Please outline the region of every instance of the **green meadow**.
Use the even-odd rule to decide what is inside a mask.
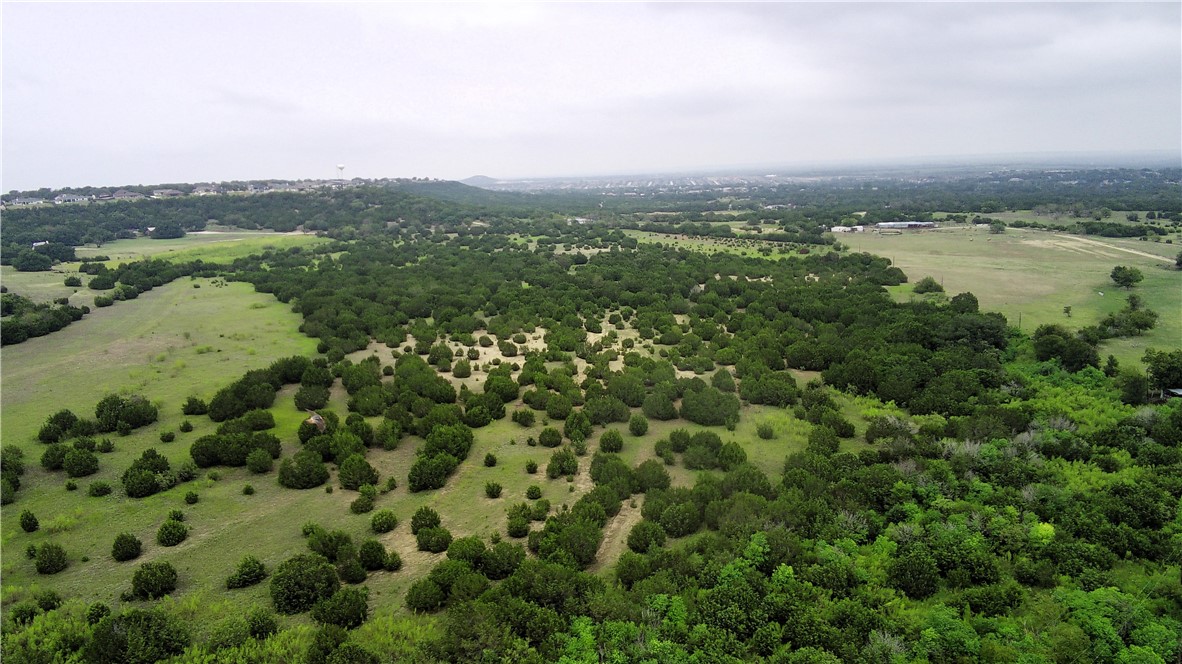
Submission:
[[[1040,324],[1059,323],[1073,329],[1093,324],[1108,314],[1124,308],[1129,291],[1142,296],[1146,305],[1160,314],[1157,327],[1141,337],[1110,340],[1101,346],[1101,355],[1112,354],[1123,364],[1138,366],[1146,348],[1176,348],[1182,345],[1182,272],[1171,268],[1182,245],[1123,239],[1085,237],[1043,231],[1008,228],[1004,234],[991,234],[984,228],[954,227],[945,229],[890,235],[867,233],[841,235],[840,241],[855,251],[863,251],[887,257],[908,275],[910,283],[889,289],[900,302],[916,296],[912,292],[913,283],[929,275],[941,283],[948,295],[970,291],[979,299],[981,310],[1002,312],[1011,324],[1030,334]],[[1138,268],[1145,280],[1127,292],[1115,285],[1108,275],[1117,264]],[[1064,307],[1071,307],[1069,318],[1064,312]]]

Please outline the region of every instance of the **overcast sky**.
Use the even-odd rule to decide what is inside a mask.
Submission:
[[[349,177],[518,177],[710,170],[780,164],[806,165],[915,157],[1057,152],[1178,151],[1182,141],[1182,4],[545,4],[541,5],[217,4],[3,4],[3,189],[334,176],[339,162]]]

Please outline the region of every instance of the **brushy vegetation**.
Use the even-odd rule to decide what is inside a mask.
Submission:
[[[1144,377],[1102,351],[1132,335],[1153,340],[1159,291],[1177,272],[1122,265],[1131,292],[1103,312],[1049,307],[1061,319],[1017,329],[970,293],[899,298],[908,276],[885,258],[848,252],[819,230],[857,210],[872,220],[887,214],[854,191],[843,205],[803,205],[792,209],[752,204],[731,225],[710,222],[710,202],[692,200],[666,222],[635,215],[625,202],[599,224],[567,224],[565,215],[516,216],[440,203],[450,217],[427,220],[420,209],[397,223],[328,228],[339,240],[306,251],[271,250],[221,266],[148,262],[87,271],[125,299],[172,293],[191,273],[203,292],[224,275],[294,308],[318,353],[265,354],[237,375],[182,389],[140,379],[133,390],[105,384],[85,401],[45,408],[3,452],[4,504],[17,503],[22,529],[5,538],[5,566],[68,597],[5,586],[4,657],[19,659],[40,648],[97,661],[147,661],[184,653],[181,660],[370,661],[378,655],[421,660],[621,661],[1172,661],[1179,656],[1179,482],[1182,405],[1153,403],[1182,373],[1182,351],[1149,347]],[[76,499],[123,516],[110,558],[135,560],[156,527],[156,548],[135,572],[108,559],[109,525],[63,507]],[[676,246],[687,233],[734,248],[713,256],[635,239],[640,227]],[[402,644],[380,632],[400,605],[421,615]],[[84,605],[91,577],[125,592],[123,606]],[[1167,237],[1174,219],[1156,216],[1143,236]],[[990,240],[1000,246],[1028,233],[1011,222]],[[334,525],[304,527],[305,554],[290,513]],[[280,630],[271,610],[315,621]],[[68,478],[92,477],[87,493],[61,491]],[[759,240],[740,237],[741,225],[770,226]],[[213,593],[238,611],[199,602],[200,592]],[[128,603],[181,592],[149,610]],[[260,487],[248,501],[240,496],[247,478]],[[92,320],[52,333],[65,339]]]

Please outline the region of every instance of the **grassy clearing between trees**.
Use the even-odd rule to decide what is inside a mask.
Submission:
[[[1138,366],[1146,348],[1176,349],[1182,336],[1182,272],[1171,269],[1172,262],[1182,245],[1138,241],[1134,239],[1088,238],[1024,229],[1007,229],[1004,234],[992,235],[985,229],[957,227],[931,232],[906,233],[901,235],[847,234],[839,239],[853,249],[888,257],[908,275],[911,283],[889,288],[899,302],[913,297],[912,284],[927,275],[943,283],[947,295],[970,291],[978,298],[981,310],[1003,312],[1011,325],[1020,325],[1028,334],[1044,323],[1060,323],[1074,330],[1094,323],[1125,306],[1127,293],[1140,294],[1147,306],[1161,314],[1156,327],[1142,337],[1108,340],[1100,346],[1101,357],[1113,353],[1123,365]],[[1137,267],[1145,279],[1129,292],[1115,286],[1108,275],[1117,264]],[[1148,253],[1170,259],[1169,263],[1131,252]],[[1064,306],[1072,307],[1070,319],[1063,312]]]
[[[107,243],[100,247],[78,247],[75,254],[80,258],[98,255],[108,255],[113,263],[125,262],[150,258],[161,258],[169,260],[202,260],[212,262],[225,262],[269,249],[284,249],[292,247],[312,245],[328,241],[313,234],[293,233],[278,233],[266,231],[206,231],[186,234],[183,238],[161,240],[146,238],[138,238]]]
[[[337,488],[330,494],[319,488],[299,492],[279,487],[274,472],[255,476],[244,468],[217,468],[217,481],[204,472],[195,480],[143,499],[127,499],[118,485],[121,474],[143,450],[154,446],[176,467],[189,459],[189,444],[217,427],[205,416],[182,416],[181,405],[190,394],[206,398],[249,368],[265,366],[278,357],[313,353],[315,341],[297,333],[299,320],[288,308],[245,284],[204,279],[179,280],[114,307],[96,310],[81,322],[51,336],[34,339],[4,353],[3,442],[25,448],[27,474],[14,509],[34,511],[43,527],[31,535],[20,531],[17,518],[3,520],[3,600],[6,606],[45,588],[67,596],[117,605],[139,563],[164,559],[176,565],[181,580],[174,598],[203,630],[226,615],[269,603],[267,583],[236,591],[224,590],[224,580],[247,553],[259,557],[270,568],[307,548],[300,527],[310,521],[348,532],[358,541],[370,536],[370,514],[353,515],[348,506],[357,494]],[[478,430],[471,455],[442,490],[409,494],[405,475],[422,440],[408,436],[395,451],[373,450],[368,457],[383,478],[396,477],[399,487],[378,497],[376,509],[393,509],[401,522],[393,532],[378,537],[386,548],[398,551],[405,564],[400,572],[374,572],[367,581],[377,614],[400,610],[407,588],[442,559],[442,555],[419,552],[409,531],[410,516],[424,504],[437,510],[454,536],[504,534],[508,506],[524,501],[527,487],[537,484],[556,511],[571,505],[592,487],[587,471],[603,430],[595,430],[574,481],[546,478],[545,469],[553,450],[526,444],[549,424],[542,413],[533,427],[524,428],[506,418]],[[67,492],[63,473],[47,473],[37,464],[44,447],[34,440],[44,418],[63,407],[88,416],[103,393],[142,393],[160,405],[160,421],[124,437],[111,434],[117,450],[100,456],[99,473],[77,480],[78,490]],[[781,409],[748,405],[734,433],[712,426],[724,441],[739,441],[752,461],[777,481],[788,453],[802,449],[810,426]],[[653,421],[647,434],[637,438],[617,423],[626,443],[621,455],[631,466],[655,457],[653,444],[677,427],[693,431],[706,428],[680,420]],[[300,449],[295,431],[305,415],[293,406],[294,385],[281,391],[272,410],[286,458]],[[38,576],[23,549],[45,541],[65,542],[71,566],[53,578]],[[609,574],[638,511],[626,510],[617,517],[619,527],[608,530],[596,570]],[[189,537],[175,548],[156,545],[155,532],[173,508],[185,511]],[[110,558],[111,543],[118,532],[131,532],[144,542],[144,554],[133,562],[117,563]],[[116,492],[101,498],[88,497],[86,488],[96,480],[110,482]],[[195,428],[169,444],[159,442],[161,432],[175,431],[186,418]],[[695,474],[679,465],[668,468],[675,484],[692,486]],[[347,396],[338,384],[328,408],[345,416]],[[762,441],[754,430],[763,421],[775,425],[776,438]],[[478,370],[462,382],[479,392],[488,373]],[[500,499],[486,498],[484,486],[495,481],[505,488]],[[857,408],[845,403],[847,416],[864,430]],[[383,364],[393,362],[389,349],[374,345]],[[488,452],[497,456],[497,466],[487,468],[480,462]],[[197,491],[199,503],[186,506],[184,494]],[[531,459],[540,467],[535,475],[524,470]],[[255,487],[254,495],[242,495],[246,483]]]

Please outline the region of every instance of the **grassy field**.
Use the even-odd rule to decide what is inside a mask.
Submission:
[[[224,262],[258,253],[267,249],[282,249],[297,246],[305,246],[327,241],[312,234],[296,233],[277,233],[265,231],[205,231],[187,234],[183,238],[163,240],[140,238],[112,242],[99,247],[79,247],[75,254],[80,258],[98,255],[107,255],[115,263],[158,257],[173,260],[202,260],[214,262]]]
[[[758,257],[774,260],[778,260],[798,255],[796,251],[786,247],[781,243],[760,240],[758,236],[746,235],[728,240],[691,236],[655,233],[645,231],[625,230],[625,234],[645,243],[659,243],[708,254],[729,253],[741,256]],[[809,247],[813,253],[827,251],[828,247]]]
[[[329,240],[306,234],[281,234],[259,231],[220,231],[187,234],[184,238],[168,240],[141,238],[114,241],[99,247],[78,247],[75,254],[80,258],[101,255],[109,256],[108,266],[113,267],[119,264],[153,257],[180,261],[199,260],[224,263],[269,249],[278,249],[302,246],[311,246]],[[50,272],[19,272],[10,266],[0,266],[0,280],[9,290],[38,302],[48,302],[61,297],[69,297],[71,304],[92,306],[96,292],[84,287],[66,287],[63,280],[70,275],[79,276],[85,285],[91,276],[78,273],[79,262],[57,264]]]
[[[1132,290],[1145,299],[1145,303],[1160,314],[1158,326],[1142,337],[1109,341],[1102,346],[1101,355],[1114,354],[1122,363],[1137,366],[1146,347],[1175,348],[1182,346],[1182,273],[1170,268],[1182,245],[1139,241],[1131,239],[1092,238],[1023,229],[1009,229],[1003,234],[993,235],[983,228],[957,227],[899,235],[845,234],[839,240],[854,249],[888,257],[907,274],[911,282],[891,289],[897,300],[904,301],[912,296],[912,284],[927,275],[941,282],[949,295],[969,290],[978,298],[982,310],[1002,312],[1011,323],[1029,333],[1042,323],[1062,323],[1073,329],[1094,323],[1125,306],[1126,293],[1110,281],[1109,274],[1115,265],[1138,267],[1146,279]],[[1071,317],[1064,315],[1064,306],[1071,306]]]
[[[31,509],[43,523],[40,532],[23,534],[14,518],[3,520],[4,605],[49,587],[64,595],[117,604],[139,562],[167,559],[178,568],[181,581],[175,599],[195,624],[207,626],[225,614],[269,602],[266,584],[239,591],[224,591],[224,581],[245,554],[256,555],[270,567],[307,548],[299,530],[309,520],[351,533],[358,541],[369,536],[369,515],[353,515],[347,507],[357,494],[339,489],[295,491],[278,487],[274,472],[255,477],[245,469],[222,469],[147,499],[133,500],[116,493],[97,499],[85,495],[90,482],[104,479],[117,487],[120,474],[143,449],[155,447],[176,464],[187,459],[190,442],[216,428],[207,418],[181,416],[180,402],[191,393],[206,397],[246,369],[294,352],[310,353],[314,341],[295,335],[296,319],[286,308],[240,284],[193,289],[187,280],[150,292],[134,302],[96,312],[98,316],[54,336],[26,343],[5,365],[3,441],[25,447],[28,471],[17,501],[5,511]],[[399,611],[406,589],[444,556],[417,551],[407,523],[416,508],[426,505],[436,509],[455,536],[504,534],[507,506],[525,500],[526,489],[535,483],[557,511],[592,488],[587,469],[603,430],[596,429],[575,480],[547,479],[545,469],[553,450],[526,444],[548,424],[542,416],[534,427],[524,428],[505,419],[478,430],[472,453],[442,490],[411,494],[404,482],[420,440],[409,436],[395,451],[371,450],[370,461],[384,477],[395,477],[400,486],[378,497],[377,509],[394,509],[401,525],[378,539],[404,559],[402,571],[373,573],[367,582],[376,613]],[[67,492],[61,473],[48,474],[37,466],[42,446],[30,441],[48,413],[65,406],[85,414],[106,390],[146,393],[161,405],[161,421],[125,437],[115,437],[116,452],[100,455],[100,473],[78,481],[79,490]],[[725,441],[738,440],[753,461],[778,482],[786,455],[803,447],[809,425],[794,420],[786,410],[748,405],[735,432],[713,427]],[[628,503],[608,526],[595,571],[607,575],[638,518],[639,508]],[[54,577],[39,577],[22,551],[30,544],[52,540],[65,544],[72,566]],[[625,439],[624,458],[632,465],[653,457],[653,444],[676,427],[694,431],[702,428],[680,420],[653,423],[645,437],[634,437],[617,424]],[[273,410],[286,457],[300,448],[295,433],[304,415],[293,406],[294,385],[280,392]],[[182,509],[192,530],[187,541],[170,550],[154,543],[156,531],[171,509]],[[145,553],[134,562],[116,563],[110,559],[110,544],[118,532],[132,532],[145,543]],[[161,431],[173,431],[187,418],[196,428],[167,444],[158,442]],[[775,423],[777,438],[764,442],[753,431],[763,420]],[[668,468],[676,484],[692,484],[695,475],[679,465]],[[337,385],[329,408],[344,415],[347,396]],[[505,489],[500,499],[485,498],[485,483],[498,482]],[[389,350],[375,345],[358,356],[377,352],[383,364],[393,361]],[[465,382],[478,391],[485,374],[479,370]],[[187,491],[197,491],[201,501],[189,507],[182,500]],[[498,457],[494,468],[481,463],[488,452]],[[530,459],[540,466],[536,475],[524,471]],[[241,491],[248,482],[256,491],[249,497]]]

